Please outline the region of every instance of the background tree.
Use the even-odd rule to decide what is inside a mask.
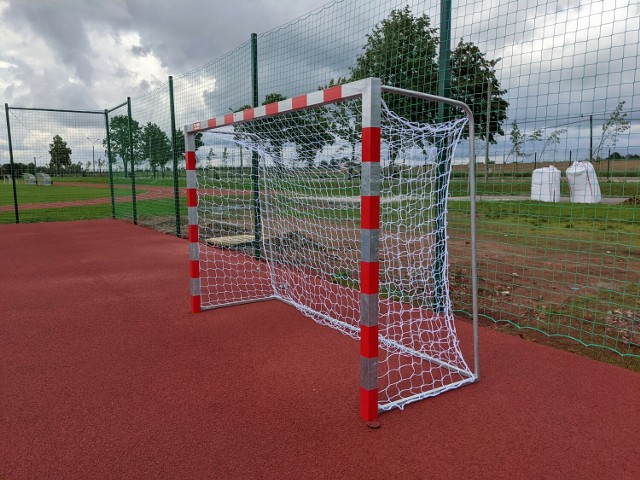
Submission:
[[[60,135],[55,135],[53,138],[53,143],[49,144],[50,164],[50,169],[59,173],[64,169],[68,169],[72,166],[71,159],[72,149],[67,146],[67,142],[63,140]]]
[[[222,166],[227,167],[228,165],[229,155],[228,148],[226,147],[223,148],[222,157]]]
[[[277,116],[260,121],[257,125],[257,129],[256,133],[267,136],[267,152],[271,155],[276,166],[282,168],[283,166],[283,149],[285,144],[289,141],[294,141],[296,140],[287,138],[286,134],[288,130],[285,119],[287,117]],[[287,97],[279,93],[271,93],[266,95],[262,105],[265,105],[285,100]]]
[[[180,130],[176,129],[175,131],[176,145],[176,152],[179,160],[184,168],[185,154],[185,143],[184,132]],[[195,136],[195,146],[196,150],[205,144],[202,140],[202,133],[197,133]]]
[[[368,34],[363,54],[357,57],[356,66],[351,69],[351,80],[357,80],[369,77],[379,77],[383,84],[428,93],[436,93],[438,72],[437,55],[439,40],[436,28],[431,27],[431,20],[426,14],[415,18],[407,5],[403,10],[392,10],[388,17],[375,26],[372,33]],[[390,108],[399,115],[411,121],[435,121],[438,108],[426,102],[419,102],[397,95],[385,95],[385,100]]]
[[[241,134],[236,138],[242,140],[242,133],[249,133],[261,136],[260,140],[266,151],[270,154],[275,165],[279,168],[283,168],[283,162],[282,158],[284,145],[288,142],[296,140],[285,135],[290,131],[287,124],[290,118],[287,114],[287,116],[278,116],[261,119],[246,123],[241,124],[234,126],[234,130]],[[271,93],[266,95],[262,105],[286,100],[287,97],[279,93]],[[241,111],[252,107],[246,104],[237,111]],[[250,140],[255,141],[252,137]]]
[[[503,97],[507,91],[502,89],[496,77],[495,66],[498,60],[488,60],[478,47],[471,42],[464,42],[462,38],[451,54],[450,60],[451,64],[451,97],[468,105],[473,110],[476,137],[483,140],[487,141],[487,112],[489,111],[487,98],[490,93],[490,113],[488,138],[491,143],[497,143],[496,135],[504,135],[502,125],[507,116],[507,109],[509,104]]]
[[[212,162],[215,157],[215,152],[214,154],[213,148],[209,148],[209,151],[206,157],[207,161],[207,166],[210,167],[212,166]]]
[[[542,140],[543,133],[541,129],[535,129],[533,133],[529,134],[520,130],[515,120],[512,124],[512,129],[510,133],[510,139],[512,144],[512,148],[508,154],[507,157],[508,160],[512,155],[515,163],[518,163],[518,159],[521,158],[523,159],[532,155],[529,153],[525,153],[524,149],[527,142],[538,141]]]
[[[346,144],[343,148],[348,148],[350,157],[342,157],[343,162],[347,167],[349,181],[353,178],[357,164],[356,153],[357,146],[361,140],[361,117],[358,112],[357,104],[361,103],[358,99],[345,102],[339,102],[328,106],[327,109],[330,114],[329,120],[331,130],[339,139],[343,140]],[[334,86],[343,84],[348,82],[348,78],[340,77],[337,79],[332,79],[327,86],[322,88],[330,88]]]
[[[210,175],[214,178],[218,180],[220,179],[220,177],[217,171],[217,170],[213,164],[213,161],[215,157],[215,152],[214,154],[213,148],[210,147],[208,153],[206,157],[207,163],[206,167],[210,173]]]
[[[539,157],[539,161],[541,161],[545,153],[549,147],[553,145],[557,145],[560,141],[561,136],[567,132],[567,129],[559,129],[555,130],[548,136],[540,153]]]
[[[172,159],[171,152],[171,143],[169,138],[165,132],[156,124],[148,122],[144,127],[141,133],[142,142],[145,155],[142,157],[147,158],[154,177],[155,177],[159,167],[164,179],[167,164]]]
[[[431,26],[431,19],[425,14],[416,17],[408,6],[400,10],[393,10],[388,17],[375,26],[364,47],[364,53],[357,58],[356,65],[351,71],[351,81],[369,77],[379,77],[383,84],[437,95],[438,67],[437,55],[439,42],[438,29]],[[483,140],[488,136],[490,141],[495,143],[495,136],[504,134],[502,124],[506,118],[508,103],[501,97],[507,92],[501,89],[495,74],[496,60],[489,60],[473,43],[461,41],[450,56],[452,97],[468,104],[474,113],[477,136]],[[388,106],[399,115],[413,122],[435,122],[437,118],[437,105],[432,102],[417,101],[406,97],[384,94],[384,98]],[[486,133],[487,90],[491,84],[491,114],[490,131]],[[393,138],[389,151],[392,167],[399,152],[393,148]]]
[[[144,158],[144,144],[142,138],[142,130],[138,122],[133,118],[131,124],[133,144],[134,159],[131,158],[129,146],[129,119],[127,115],[119,115],[111,118],[109,127],[110,131],[111,147],[112,154],[121,158],[124,166],[124,175],[128,177],[128,167],[135,168],[133,162],[135,158],[139,159]],[[106,139],[103,142],[106,148]],[[110,163],[114,163],[112,158]]]
[[[333,144],[336,139],[331,129],[332,123],[331,116],[328,109],[324,107],[317,107],[319,108],[305,109],[292,114],[295,134],[296,152],[298,160],[305,163],[308,168],[312,168],[318,154],[325,146]]]
[[[244,146],[238,143],[238,147],[240,156],[240,169],[244,168]],[[240,112],[253,107],[247,104],[234,111],[234,113]],[[239,125],[234,126],[234,131],[242,132],[244,127],[244,123]],[[233,140],[240,141],[244,138],[240,135],[235,135]]]
[[[627,119],[627,113],[622,111],[624,107],[625,101],[620,101],[617,106],[602,126],[602,135],[600,140],[593,152],[593,158],[599,158],[604,154],[603,150],[607,147],[614,147],[617,142],[618,135],[621,134],[630,129],[630,125]]]

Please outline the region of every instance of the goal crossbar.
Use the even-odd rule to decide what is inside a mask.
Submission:
[[[200,255],[202,248],[214,248],[203,244],[199,231],[198,204],[198,181],[196,165],[196,134],[287,114],[354,99],[361,100],[360,122],[361,126],[360,149],[360,210],[359,315],[357,327],[306,306],[297,305],[275,291],[255,300],[228,301],[225,306],[275,298],[295,306],[311,316],[320,318],[326,323],[336,325],[346,333],[359,338],[361,359],[360,390],[360,416],[367,421],[374,421],[380,412],[396,407],[403,408],[406,404],[479,380],[478,325],[475,214],[474,129],[473,113],[466,104],[447,98],[382,85],[378,78],[368,78],[276,102],[188,124],[184,129],[186,150],[188,229],[191,288],[191,310],[196,313],[206,308],[201,299],[201,278]],[[386,338],[379,329],[380,303],[380,262],[379,251],[381,239],[380,227],[381,155],[381,108],[383,92],[414,98],[429,102],[445,103],[460,109],[466,115],[469,132],[469,164],[472,307],[474,363],[473,371],[437,357],[406,346],[391,338]],[[380,402],[378,393],[378,365],[380,349],[398,351],[400,355],[410,355],[421,361],[432,363],[456,373],[461,379],[433,388],[426,392],[414,393],[386,403]],[[256,242],[260,241],[259,233],[255,231]],[[258,253],[256,261],[264,260]],[[233,133],[221,131],[227,136]],[[259,174],[252,171],[252,176]]]

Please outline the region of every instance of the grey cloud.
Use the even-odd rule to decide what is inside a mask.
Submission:
[[[91,49],[84,25],[82,15],[77,15],[74,8],[70,8],[71,4],[59,2],[24,2],[11,2],[7,17],[9,21],[28,26],[34,34],[43,38],[50,46],[64,65],[70,66],[78,77],[88,84],[93,81],[94,71],[91,61]]]
[[[151,53],[151,49],[147,47],[137,46],[132,46],[131,51],[135,56],[142,57],[149,55]]]
[[[178,2],[158,2],[154,0],[130,0],[125,3],[128,17],[135,19],[135,23],[125,22],[112,24],[115,29],[135,29],[140,35],[144,46],[152,50],[161,60],[164,66],[175,72],[184,72],[221,56],[247,41],[251,32],[261,32],[267,29],[277,27],[293,17],[304,14],[318,5],[313,0],[283,1],[245,0],[238,2],[204,2],[197,0],[189,0]]]
[[[81,83],[69,83],[64,76],[64,71],[47,69],[43,70],[36,70],[28,61],[16,60],[15,72],[24,78],[29,79],[26,88],[10,85],[5,91],[6,98],[12,98],[12,106],[45,106],[49,108],[86,108],[91,109],[96,107],[93,93],[88,86]]]

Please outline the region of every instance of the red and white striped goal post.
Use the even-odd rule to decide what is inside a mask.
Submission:
[[[379,276],[380,198],[381,176],[380,164],[381,154],[381,95],[383,91],[438,102],[444,102],[464,110],[469,119],[470,139],[474,138],[473,113],[466,104],[441,97],[384,86],[378,78],[369,78],[336,86],[261,106],[189,124],[184,127],[187,180],[188,231],[191,287],[191,310],[195,313],[201,311],[198,216],[198,202],[196,168],[195,137],[198,133],[254,120],[361,97],[362,102],[361,159],[361,210],[360,309],[360,415],[366,422],[375,422],[378,417],[378,356]],[[478,376],[477,313],[477,299],[475,245],[475,178],[472,161],[470,162],[471,197],[472,261],[472,281],[473,285],[475,368]],[[470,158],[474,158],[474,140],[470,142]]]

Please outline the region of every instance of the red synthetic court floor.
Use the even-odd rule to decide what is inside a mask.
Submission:
[[[0,479],[78,478],[347,479],[640,479],[640,374],[481,328],[482,381],[381,416],[382,428],[370,431],[358,418],[358,347],[356,342],[328,328],[318,326],[291,307],[275,301],[189,314],[187,241],[115,220],[0,226]],[[470,329],[463,323],[462,336]]]

